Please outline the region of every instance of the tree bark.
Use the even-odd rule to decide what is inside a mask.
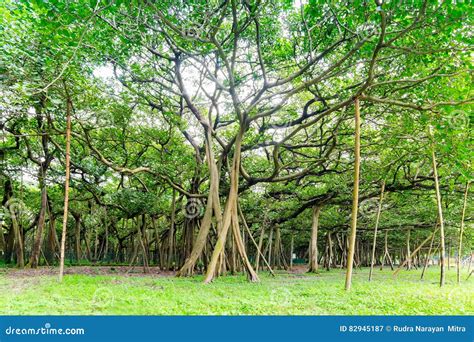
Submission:
[[[81,239],[80,235],[81,231],[81,218],[80,214],[75,213],[77,214],[73,214],[75,221],[75,228],[74,232],[75,240],[75,254],[77,263],[80,264],[81,258]]]
[[[329,272],[333,262],[333,251],[332,234],[331,232],[327,232],[327,257],[326,270]]]
[[[350,233],[349,246],[347,258],[347,267],[345,283],[345,289],[349,291],[351,287],[352,277],[352,273],[354,258],[355,245],[356,241],[357,219],[358,211],[359,189],[360,156],[360,115],[359,100],[357,97],[354,102],[355,108],[355,144],[354,153],[355,157],[354,166],[354,180],[352,204],[351,223],[351,229]]]
[[[273,260],[272,255],[273,237],[274,228],[272,225],[270,228],[270,232],[268,238],[266,250],[266,253],[263,253],[268,255],[268,259],[267,259],[270,265],[272,265]]]
[[[458,251],[456,267],[457,275],[457,282],[459,285],[460,281],[460,267],[461,263],[462,247],[463,239],[464,227],[465,211],[466,211],[468,192],[470,183],[468,182],[467,181],[464,196],[463,208],[462,209],[461,220],[459,236]]]
[[[140,220],[141,219],[137,218],[136,223],[138,239],[142,250],[143,260],[143,267],[144,273],[149,273],[148,248],[147,250],[146,245],[148,244],[143,241],[146,240],[144,233],[142,235],[142,227],[145,231],[145,227],[144,215],[142,215],[142,226],[140,224]]]
[[[30,264],[31,268],[37,268],[39,264],[41,249],[43,238],[43,233],[46,219],[47,203],[47,192],[45,176],[44,163],[40,166],[39,177],[39,182],[41,190],[41,207],[38,221],[36,234],[30,259]]]
[[[109,228],[107,211],[107,207],[105,205],[104,210],[104,226],[105,230],[104,243],[104,250],[103,255],[106,260],[108,259],[109,245]]]
[[[6,251],[6,243],[5,238],[3,232],[3,221],[0,220],[0,254],[3,258]]]
[[[67,104],[67,109],[66,132],[66,140],[65,163],[65,187],[63,220],[62,225],[62,230],[60,252],[60,259],[59,280],[61,283],[63,276],[64,270],[65,248],[68,217],[69,192],[70,170],[70,154],[71,132],[71,121],[72,103],[68,95]]]
[[[173,189],[172,198],[171,210],[171,214],[170,227],[168,233],[168,246],[167,265],[167,269],[170,270],[173,266],[173,269],[175,265],[174,252],[174,248],[175,230],[175,226],[176,204],[176,191],[177,190]]]
[[[261,250],[261,243],[257,244],[248,226],[242,211],[240,207],[240,205],[238,205],[239,213],[240,216],[243,224],[246,229],[248,234],[256,249],[257,249],[257,254],[256,252],[257,257],[261,256],[264,262],[268,268],[273,277],[275,275],[272,269],[265,258]],[[258,272],[258,267],[256,267],[254,271]]]
[[[425,272],[427,268],[429,260],[430,260],[431,256],[432,249],[435,236],[435,234],[432,234],[431,240],[430,242],[430,246],[428,252],[426,256],[424,266],[421,275],[420,279],[423,279],[424,277]],[[437,227],[437,223],[435,226],[435,230]]]
[[[397,275],[403,267],[407,264],[408,260],[412,258],[432,237],[431,235],[425,239],[410,255],[408,255],[404,262],[401,264],[393,274],[393,276],[397,276]],[[431,234],[436,234],[437,230],[436,228],[435,231]]]
[[[202,254],[207,241],[212,222],[213,212],[214,211],[219,231],[221,226],[222,220],[219,193],[219,176],[217,167],[212,149],[212,137],[208,129],[205,143],[207,160],[209,171],[210,186],[206,204],[206,208],[202,219],[198,233],[193,245],[193,249],[181,268],[177,273],[177,276],[189,276],[193,275],[196,263],[199,258]]]
[[[410,270],[412,267],[411,262],[411,258],[410,241],[411,231],[412,230],[408,229],[406,237],[406,260],[407,270]]]
[[[23,268],[25,265],[24,259],[24,255],[23,238],[21,233],[20,228],[16,214],[15,209],[13,205],[9,205],[9,209],[10,215],[12,221],[12,225],[14,233],[15,244],[16,248],[17,264],[18,267]]]
[[[240,231],[238,227],[238,217],[237,208],[238,190],[241,148],[244,129],[242,127],[236,138],[234,155],[230,176],[230,188],[222,220],[222,228],[219,233],[217,241],[209,263],[204,282],[208,283],[212,281],[216,275],[217,271],[218,261],[224,249],[225,244],[229,229],[230,228],[233,230],[237,245],[238,250],[244,264],[249,280],[254,282],[259,280],[257,275],[247,258],[245,250],[241,241]]]
[[[293,267],[293,259],[294,243],[294,235],[292,232],[291,236],[290,245],[290,252],[289,265],[290,271]]]
[[[432,143],[432,162],[435,184],[437,206],[439,222],[440,236],[440,286],[442,287],[445,282],[445,243],[444,222],[442,208],[442,204],[439,183],[436,158],[435,153],[435,148],[434,139],[431,133]]]
[[[318,234],[319,218],[321,207],[319,206],[313,206],[312,215],[312,229],[311,233],[309,263],[309,268],[308,272],[313,273],[317,273],[319,268],[318,261],[318,245],[317,247],[318,239]]]
[[[260,233],[258,245],[258,249],[259,253],[258,252],[256,256],[255,269],[257,273],[259,269],[259,266],[260,256],[264,257],[264,254],[261,252],[263,247],[263,242],[265,230],[265,224],[263,223],[261,228]]]
[[[376,245],[378,228],[381,214],[382,204],[385,186],[385,181],[382,182],[382,183],[379,201],[378,209],[376,218],[372,248],[371,260],[370,265],[369,277],[369,281],[371,281],[372,277],[373,270],[375,262],[375,257]]]

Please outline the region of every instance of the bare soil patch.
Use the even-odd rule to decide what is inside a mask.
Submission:
[[[149,267],[149,273],[145,273],[142,267],[135,267],[131,268],[127,266],[72,266],[70,267],[66,267],[64,273],[68,275],[109,275],[132,276],[166,277],[174,276],[176,272],[172,271],[166,271],[162,270],[158,267]],[[59,272],[57,267],[40,267],[36,269],[27,268],[21,269],[13,269],[15,268],[8,269],[4,272],[7,277],[20,278],[24,278],[42,276],[55,276]]]

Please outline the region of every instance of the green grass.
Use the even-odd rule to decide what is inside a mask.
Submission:
[[[65,276],[63,283],[59,284],[55,276],[25,277],[15,277],[7,271],[0,274],[0,314],[19,314],[24,315],[43,314],[92,315],[96,314],[143,315],[277,315],[285,314],[316,315],[462,315],[474,313],[474,284],[472,278],[457,285],[453,268],[448,274],[446,287],[438,287],[439,269],[429,269],[424,281],[420,281],[420,271],[402,271],[396,279],[392,278],[390,270],[376,271],[372,282],[367,282],[367,270],[356,270],[353,279],[353,287],[351,292],[344,291],[344,270],[323,271],[318,275],[296,274],[278,274],[276,278],[262,273],[260,283],[252,284],[247,282],[243,276],[222,277],[209,285],[202,284],[202,278],[143,277],[71,275]]]

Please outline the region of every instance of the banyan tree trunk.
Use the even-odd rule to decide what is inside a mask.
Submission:
[[[428,265],[429,261],[431,257],[431,254],[434,240],[435,236],[435,234],[432,234],[432,235],[428,252],[426,256],[423,269],[421,275],[421,279],[425,278],[424,277],[425,272]],[[435,228],[436,230],[436,227]]]
[[[175,240],[175,226],[176,204],[176,190],[173,189],[172,201],[171,212],[171,217],[170,226],[168,234],[168,242],[167,269],[169,270],[175,266],[175,260],[174,256],[175,252],[174,244]]]
[[[0,230],[0,254],[4,255],[5,253],[6,247],[6,243],[3,232],[4,231]],[[4,227],[0,227],[1,228],[3,228]]]
[[[408,229],[406,237],[406,262],[407,270],[410,270],[412,267],[411,253],[410,246],[410,239],[411,231],[412,230]]]
[[[208,241],[208,237],[212,222],[213,212],[215,216],[219,232],[221,230],[222,220],[219,196],[219,175],[212,148],[212,136],[208,131],[205,143],[207,160],[210,176],[210,187],[205,210],[198,233],[193,245],[193,249],[181,268],[177,273],[177,276],[189,276],[193,275],[196,263],[202,255],[204,247]]]
[[[290,271],[293,267],[293,260],[294,242],[294,235],[292,232],[291,237],[290,246],[289,261],[289,265]]]
[[[218,260],[222,253],[223,252],[229,229],[232,229],[235,238],[236,246],[246,272],[250,281],[258,281],[259,279],[257,274],[254,270],[248,259],[242,240],[239,227],[237,204],[238,196],[239,171],[240,167],[241,147],[243,134],[243,130],[242,128],[236,138],[234,156],[230,173],[230,188],[226,204],[222,221],[222,228],[220,231],[206,274],[204,281],[206,284],[213,280],[217,273]]]
[[[40,256],[42,243],[43,239],[43,233],[46,219],[47,203],[47,188],[46,186],[44,166],[42,165],[40,168],[39,182],[41,190],[41,205],[36,234],[30,259],[30,264],[31,268],[37,268],[39,263]]]
[[[440,286],[442,287],[445,282],[445,241],[444,222],[442,208],[442,204],[439,183],[437,168],[437,164],[436,160],[435,151],[434,138],[432,138],[432,162],[435,184],[436,196],[438,215],[439,220],[440,240]]]
[[[238,205],[239,215],[246,230],[248,234],[256,249],[257,258],[261,256],[264,262],[273,276],[275,276],[275,275],[271,267],[266,260],[264,255],[261,250],[261,244],[257,244],[248,226],[242,211],[240,207],[240,205]],[[258,268],[256,267],[255,271],[258,272]],[[291,250],[293,250],[293,247],[291,247]],[[263,225],[262,228],[263,229]],[[263,234],[263,230],[262,231]],[[293,239],[293,235],[292,238]],[[293,240],[292,241],[293,244]]]
[[[355,142],[354,153],[355,157],[354,166],[354,181],[352,202],[351,225],[348,253],[347,260],[347,267],[345,283],[345,289],[348,291],[351,287],[352,277],[352,273],[354,258],[354,254],[356,242],[357,219],[358,211],[359,189],[360,156],[360,115],[359,100],[357,97],[354,102],[355,112]]]
[[[382,182],[381,191],[380,195],[379,202],[376,219],[374,231],[374,235],[373,239],[372,250],[370,266],[369,277],[369,281],[371,281],[372,277],[373,270],[375,262],[376,243],[377,239],[377,235],[380,218],[383,198],[385,186],[385,182]]]
[[[265,231],[265,226],[263,223],[260,231],[260,235],[259,238],[258,247],[257,247],[259,252],[256,256],[255,267],[256,272],[258,272],[259,268],[260,257],[261,255],[263,256],[265,254],[262,254],[263,242]]]
[[[332,237],[332,233],[330,232],[327,233],[328,252],[328,257],[327,270],[329,271],[332,266],[333,262],[333,248]]]
[[[321,207],[319,206],[314,206],[312,213],[312,227],[310,244],[309,263],[309,268],[308,272],[314,273],[318,272],[318,249],[317,245],[318,241],[318,234],[319,218]]]
[[[15,209],[14,206],[10,206],[9,209],[12,222],[12,225],[13,233],[12,237],[14,237],[14,244],[16,248],[16,252],[17,264],[18,267],[23,268],[25,265],[24,258],[24,254],[23,239],[18,221],[16,215]]]
[[[139,218],[137,218],[137,225],[136,223],[137,229],[137,235],[142,251],[143,263],[143,267],[144,273],[149,273],[149,267],[148,252],[146,239],[144,234],[145,224],[144,215],[142,215],[142,224],[139,223]],[[143,232],[142,230],[143,227]]]
[[[462,253],[462,245],[463,241],[464,225],[465,213],[466,209],[468,192],[470,183],[468,182],[467,181],[465,189],[463,207],[461,217],[458,248],[458,252],[456,264],[457,274],[457,282],[460,283],[460,268]]]
[[[81,216],[78,214],[74,214],[75,224],[75,252],[76,260],[79,264],[81,260],[81,239],[80,235],[81,231]]]
[[[272,260],[273,262],[272,253],[273,235],[273,233],[274,229],[272,225],[270,228],[269,238],[268,236],[267,246],[264,254],[267,254],[267,259],[270,265],[273,265]]]
[[[393,276],[397,276],[400,271],[407,263],[409,259],[410,259],[433,237],[430,235],[424,240],[423,241],[411,254],[412,255],[407,256],[407,257],[403,263],[399,265],[399,267],[395,271],[393,274]],[[436,234],[438,228],[436,228],[432,235]]]

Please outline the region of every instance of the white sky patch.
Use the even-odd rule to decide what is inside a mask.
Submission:
[[[294,6],[295,8],[299,8],[307,4],[309,2],[306,0],[295,0],[294,2]]]
[[[101,66],[94,69],[93,73],[94,77],[99,78],[105,80],[109,79],[114,78],[114,74],[113,69],[110,65],[103,65],[105,66]]]

